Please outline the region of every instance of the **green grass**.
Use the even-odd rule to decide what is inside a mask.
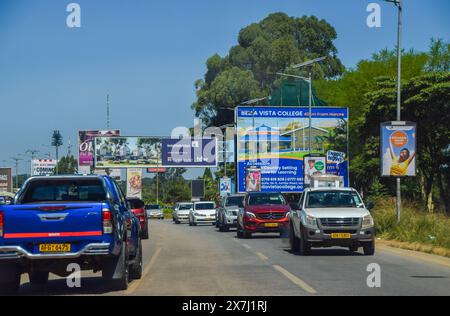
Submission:
[[[390,199],[384,199],[377,202],[372,214],[374,218],[377,234],[377,236],[383,239],[392,240],[403,242],[418,243],[434,247],[450,249],[450,218],[444,214],[430,213],[425,210],[419,205],[411,203],[406,203],[402,206],[401,221],[398,225],[395,207]]]

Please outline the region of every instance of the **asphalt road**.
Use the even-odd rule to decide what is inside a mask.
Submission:
[[[144,241],[144,274],[141,280],[132,281],[128,290],[124,292],[111,292],[102,285],[100,274],[84,273],[81,283],[81,288],[67,288],[65,279],[52,276],[48,284],[42,287],[30,285],[26,275],[22,276],[21,295],[186,295],[191,296],[224,295],[260,296],[271,295],[450,295],[450,259],[391,248],[384,246],[377,248],[376,256],[365,256],[360,253],[351,253],[341,248],[314,249],[311,256],[305,257],[290,253],[288,240],[275,235],[265,234],[256,235],[251,239],[237,239],[234,229],[227,233],[220,233],[212,225],[192,227],[185,224],[176,225],[169,220],[150,220],[150,240]],[[368,277],[367,266],[372,263],[378,264],[381,270],[381,288],[369,288],[366,281]]]

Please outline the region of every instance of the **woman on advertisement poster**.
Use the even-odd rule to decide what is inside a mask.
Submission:
[[[406,176],[407,174],[408,169],[411,163],[415,157],[416,153],[414,152],[411,154],[409,149],[405,147],[401,149],[401,150],[398,157],[396,156],[394,151],[392,147],[392,141],[389,142],[389,147],[391,158],[390,175],[393,176]]]

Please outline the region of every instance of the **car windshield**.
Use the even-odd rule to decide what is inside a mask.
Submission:
[[[159,210],[160,208],[160,206],[158,205],[149,205],[145,206],[145,209],[150,210]]]
[[[106,193],[104,188],[100,179],[51,179],[47,180],[41,180],[31,181],[26,188],[24,194],[21,198],[21,203],[32,203],[55,202],[101,202],[106,200]]]
[[[213,209],[215,208],[214,203],[197,203],[199,204],[195,204],[195,209],[198,210],[208,210]]]
[[[316,192],[308,192],[306,199],[306,208],[322,208],[345,207],[350,207],[354,208],[358,207],[362,207],[362,202],[357,193],[352,191],[318,191]]]
[[[138,199],[128,199],[128,203],[129,202],[132,209],[139,209],[144,207],[144,202],[142,200]]]
[[[244,197],[242,196],[231,196],[226,199],[226,203],[225,206],[234,206],[243,207],[243,203]]]
[[[249,205],[279,205],[286,204],[285,200],[283,196],[283,195],[275,193],[268,193],[266,194],[254,194],[250,195],[249,200]]]
[[[180,204],[179,206],[179,210],[190,210],[192,208],[192,204]]]

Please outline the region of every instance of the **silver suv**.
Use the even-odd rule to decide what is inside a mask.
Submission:
[[[360,196],[356,190],[352,188],[323,188],[309,188],[304,191],[298,203],[291,204],[289,231],[289,239],[292,252],[298,252],[302,255],[309,255],[311,247],[328,247],[337,246],[348,247],[351,252],[358,251],[359,247],[363,247],[364,255],[374,255],[375,250],[374,231],[374,224],[373,219],[368,209],[364,204]]]
[[[216,225],[219,229],[219,231],[224,232],[228,231],[232,227],[237,227],[237,217],[239,212],[243,207],[243,201],[246,194],[234,194],[224,197],[222,200],[221,206],[217,209],[216,216],[217,222],[216,220]]]

